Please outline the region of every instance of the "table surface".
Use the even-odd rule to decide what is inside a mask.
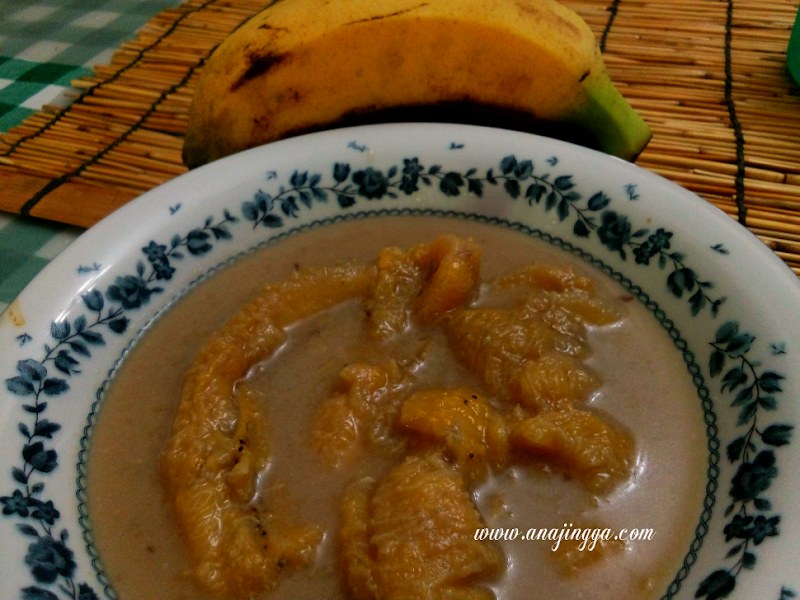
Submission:
[[[133,39],[138,28],[168,7],[178,6],[182,0],[0,0],[0,124],[0,132],[8,131],[45,105],[68,105],[69,81],[88,74],[95,65],[109,63],[115,51],[124,41]],[[20,217],[0,212],[0,314],[43,267],[81,234],[84,230],[62,224]]]
[[[165,9],[180,4],[180,0],[0,0],[0,132],[8,131],[45,105],[65,106],[69,101],[70,81],[89,74],[96,64],[109,64],[115,50],[125,41],[133,38],[136,31],[150,19]],[[82,233],[82,229],[51,222],[0,213],[0,314],[43,267]]]

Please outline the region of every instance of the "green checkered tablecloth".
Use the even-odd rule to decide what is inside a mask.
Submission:
[[[7,306],[42,268],[78,237],[82,230],[45,221],[30,219],[22,219],[8,214],[0,213],[0,313],[4,310]]]
[[[88,74],[95,65],[109,63],[115,50],[125,41],[133,38],[137,29],[166,8],[180,5],[180,0],[0,0],[0,132],[7,131],[47,104],[66,106],[69,101],[64,94],[72,80]],[[80,234],[82,229],[0,213],[0,313],[41,269]]]

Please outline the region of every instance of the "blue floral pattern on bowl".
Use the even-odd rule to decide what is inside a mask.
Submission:
[[[84,263],[59,258],[54,268],[86,278],[68,309],[54,304],[44,335],[13,332],[17,347],[14,358],[1,360],[7,404],[12,402],[16,450],[1,456],[11,463],[0,492],[4,522],[14,522],[16,554],[30,581],[12,593],[26,600],[95,599],[99,583],[107,597],[116,597],[94,550],[83,497],[86,452],[98,402],[87,406],[73,389],[76,382],[101,369],[99,383],[150,318],[196,280],[253,247],[298,231],[347,218],[366,218],[388,214],[429,214],[482,220],[526,232],[581,256],[622,283],[653,312],[681,351],[703,407],[709,449],[706,494],[696,535],[663,598],[690,597],[714,600],[730,596],[745,579],[763,572],[758,550],[778,538],[787,516],[776,507],[772,493],[785,476],[780,466],[791,442],[796,413],[783,408],[786,384],[797,385],[786,366],[798,363],[784,339],[768,340],[743,320],[750,316],[739,308],[728,310],[728,297],[718,290],[715,261],[729,261],[741,241],[734,236],[691,243],[674,223],[659,221],[645,210],[651,182],[627,165],[610,163],[615,189],[595,187],[581,171],[594,154],[555,142],[504,132],[517,147],[530,146],[537,156],[524,155],[520,151],[463,155],[486,130],[448,126],[427,135],[441,143],[432,160],[412,151],[380,164],[369,154],[385,135],[380,128],[361,128],[363,138],[347,139],[348,131],[322,136],[334,158],[276,168],[249,160],[248,170],[261,172],[248,196],[235,200],[213,196],[215,213],[202,218],[180,191],[180,180],[162,192],[154,192],[148,208],[164,207],[164,221],[179,222],[183,229],[169,236],[145,236],[108,270],[103,268],[104,257],[86,250]],[[50,494],[53,476],[76,463],[62,457],[80,439],[77,510],[87,547],[74,544],[77,522],[65,518],[57,496]],[[75,402],[89,411],[89,425],[80,437],[65,437],[60,416],[50,414],[53,403]],[[759,587],[763,597],[794,598],[796,582],[785,582],[788,575]],[[696,563],[710,537],[716,536],[714,552],[699,568]],[[687,343],[682,334],[694,328],[708,333],[701,343]],[[241,155],[275,160],[268,147]],[[421,194],[431,207],[417,208]],[[719,451],[722,446],[729,466],[724,468]],[[320,136],[309,136],[308,147]],[[203,179],[201,171],[188,176]]]

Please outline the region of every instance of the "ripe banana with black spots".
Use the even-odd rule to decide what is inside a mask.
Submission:
[[[350,122],[361,116],[392,114],[396,110],[436,107],[445,113],[466,108],[508,115],[523,122],[527,120],[584,128],[594,136],[598,149],[628,160],[635,158],[651,138],[651,130],[614,87],[607,75],[595,37],[581,17],[556,0],[279,0],[242,26],[220,45],[205,65],[194,96],[184,150],[184,162],[191,168],[248,148],[290,136]]]

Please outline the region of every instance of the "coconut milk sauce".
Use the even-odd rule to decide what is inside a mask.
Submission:
[[[470,222],[418,217],[393,218],[343,223],[295,236],[237,262],[200,284],[153,324],[126,357],[109,388],[92,435],[87,488],[91,530],[104,567],[119,597],[128,600],[206,599],[187,574],[190,566],[159,480],[158,463],[180,396],[183,377],[204,339],[234,313],[266,282],[282,280],[298,266],[320,266],[340,260],[373,261],[381,247],[427,242],[445,231],[474,238],[483,249],[484,280],[531,261],[570,265],[595,279],[599,295],[613,298],[625,317],[621,324],[589,332],[593,353],[585,362],[601,374],[604,383],[589,404],[633,433],[639,457],[633,478],[604,499],[591,500],[578,484],[535,464],[517,465],[489,478],[474,493],[475,502],[489,527],[561,529],[565,524],[618,529],[649,528],[656,532],[652,540],[629,542],[624,552],[612,554],[566,579],[556,573],[549,542],[516,540],[501,543],[509,565],[506,573],[487,583],[501,600],[558,597],[576,599],[643,598],[660,596],[682,563],[701,511],[704,488],[705,436],[699,400],[681,356],[655,318],[609,278],[555,248],[515,232]],[[295,516],[299,523],[317,523],[327,531],[314,565],[282,578],[278,588],[265,598],[343,600],[335,554],[340,492],[352,481],[366,475],[379,476],[401,459],[362,453],[350,467],[338,471],[325,467],[306,443],[316,406],[329,396],[343,365],[356,361],[384,362],[390,357],[413,357],[430,334],[413,330],[383,347],[367,344],[360,323],[361,308],[355,300],[293,326],[288,342],[271,359],[250,369],[251,384],[264,392],[270,431],[271,464],[261,480],[260,500],[272,510]],[[414,372],[420,386],[481,385],[446,352],[443,338],[438,340],[424,366]]]

